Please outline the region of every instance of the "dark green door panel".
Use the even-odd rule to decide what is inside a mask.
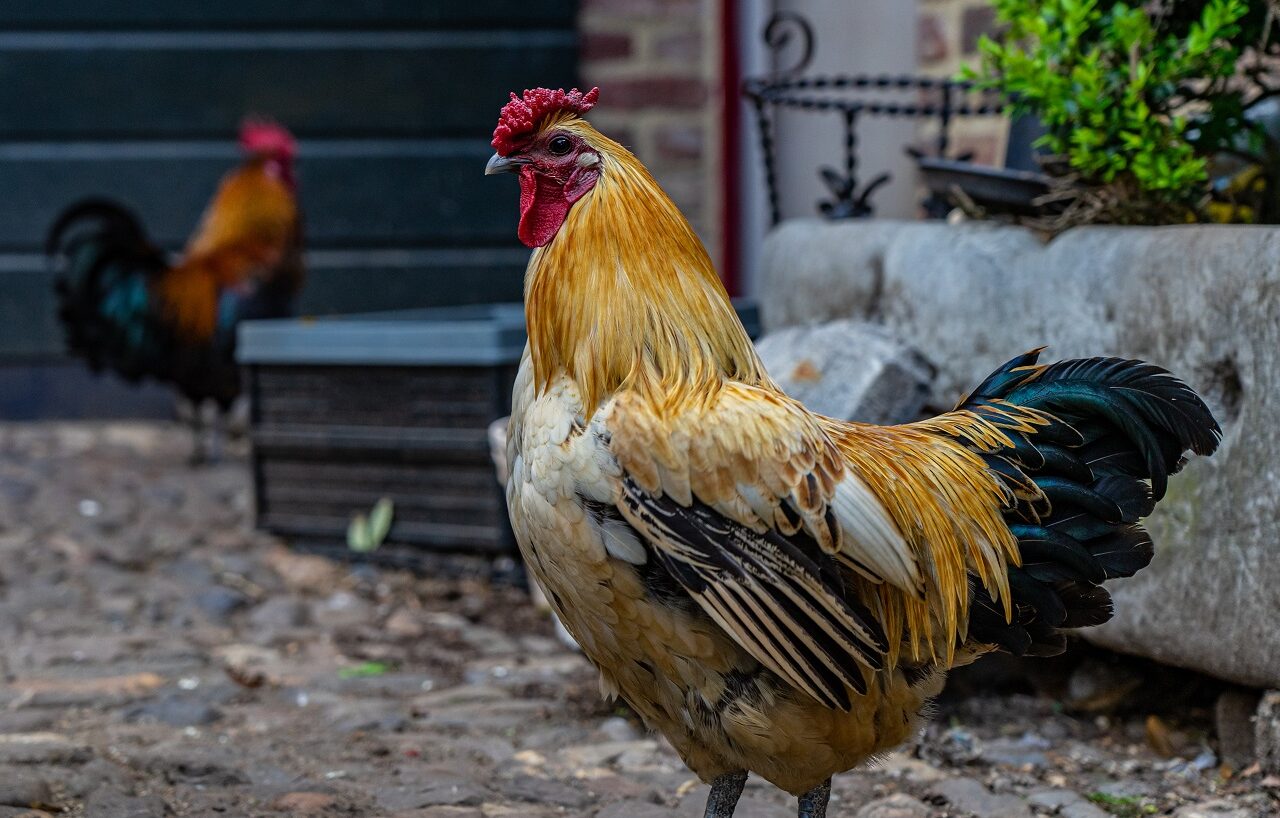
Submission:
[[[344,32],[81,32],[0,33],[0,139],[225,137],[247,111],[275,117],[303,136],[413,137],[428,134],[472,137],[489,133],[508,92],[532,84],[572,83],[576,40],[570,31],[514,30]]]
[[[513,178],[485,179],[482,170],[491,150],[483,139],[469,140],[352,140],[301,142],[298,171],[308,246],[324,248],[395,246],[449,246],[514,243],[517,192]],[[0,145],[0,251],[39,250],[50,224],[68,203],[86,196],[108,196],[137,211],[153,240],[170,247],[181,247],[193,229],[223,174],[239,160],[235,146],[227,143],[99,143]]]
[[[568,0],[468,0],[462,3],[451,0],[264,0],[253,2],[218,2],[214,0],[5,0],[0,5],[0,29],[227,29],[283,28],[288,29],[410,28],[511,27],[544,26],[565,29],[572,27],[576,5]]]

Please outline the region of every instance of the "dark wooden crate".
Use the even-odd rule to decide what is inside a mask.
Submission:
[[[489,423],[509,413],[512,386],[524,335],[520,305],[504,305],[352,316],[331,320],[254,322],[243,331],[241,359],[246,363],[250,388],[255,494],[259,526],[313,547],[342,544],[351,518],[387,496],[395,503],[394,521],[386,543],[376,556],[386,561],[405,562],[404,548],[501,554],[514,550],[502,489],[497,485],[487,437]]]
[[[386,543],[371,557],[380,562],[415,567],[415,552],[468,552],[499,555],[515,550],[503,493],[496,480],[487,437],[488,425],[509,413],[514,376],[525,341],[522,305],[513,303],[345,316],[314,320],[253,321],[241,326],[238,353],[247,370],[252,409],[253,466],[258,525],[312,550],[340,555],[350,520],[386,496],[395,502],[394,521]],[[737,306],[750,335],[755,336],[758,322],[753,304]]]

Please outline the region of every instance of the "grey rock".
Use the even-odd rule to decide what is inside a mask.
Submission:
[[[1027,797],[1027,802],[1033,807],[1042,809],[1059,818],[1107,818],[1108,813],[1088,801],[1085,797],[1074,791],[1065,789],[1048,789],[1030,793]]]
[[[208,725],[218,721],[223,717],[221,711],[212,704],[189,695],[169,695],[132,707],[125,714],[126,720],[132,722],[157,722],[179,727]]]
[[[596,814],[595,818],[670,818],[672,814],[671,810],[653,803],[637,799],[625,799],[607,805]]]
[[[89,795],[85,804],[85,815],[99,815],[114,818],[163,818],[171,813],[167,811],[164,801],[158,796],[152,795],[139,797],[131,796],[114,789],[100,789]]]
[[[93,758],[94,754],[91,747],[58,734],[50,733],[36,733],[32,734],[12,734],[0,736],[0,764],[27,765],[52,765],[56,764],[75,765],[86,763]]]
[[[1271,432],[1280,426],[1280,360],[1273,352],[1280,347],[1280,230],[1268,227],[1194,226],[1158,228],[1091,228],[1069,231],[1046,245],[1029,231],[1014,227],[871,221],[831,223],[802,220],[785,223],[768,236],[762,264],[761,307],[766,330],[840,319],[877,317],[888,329],[924,351],[940,369],[935,387],[942,402],[953,401],[1007,359],[1039,344],[1049,344],[1052,359],[1107,355],[1143,358],[1167,368],[1201,391],[1224,427],[1223,447],[1213,459],[1195,459],[1171,483],[1170,493],[1148,522],[1158,548],[1153,564],[1133,578],[1110,582],[1117,614],[1107,625],[1085,630],[1085,637],[1109,647],[1192,668],[1250,686],[1280,688],[1280,629],[1273,627],[1280,600],[1280,562],[1274,561],[1274,521],[1280,517],[1280,437]]]
[[[1181,806],[1173,814],[1173,818],[1256,818],[1251,810],[1235,806],[1224,800],[1215,800],[1200,803]]]
[[[424,784],[389,788],[377,794],[378,803],[385,809],[404,810],[443,806],[476,806],[484,802],[487,792],[482,786],[457,773],[423,771],[422,776]]]
[[[955,808],[983,818],[1029,818],[1030,811],[1026,803],[1018,797],[1013,795],[993,793],[977,780],[969,778],[953,778],[936,783],[929,788],[929,795],[942,799]]]
[[[1255,718],[1261,701],[1261,692],[1239,688],[1230,688],[1219,695],[1214,708],[1214,725],[1218,743],[1218,754],[1222,761],[1238,770],[1248,766],[1257,758]]]
[[[17,768],[0,769],[0,805],[23,807],[37,807],[54,804],[54,797],[51,789],[45,778],[35,773]]]
[[[1038,768],[1047,766],[1048,761],[1044,751],[1050,747],[1050,743],[1037,735],[1028,733],[1017,739],[999,738],[986,741],[981,745],[981,758],[990,763],[1019,768]]]
[[[1264,770],[1273,775],[1280,775],[1280,691],[1268,691],[1263,695],[1256,712],[1255,725],[1255,753]]]
[[[815,411],[832,417],[881,424],[895,424],[919,419],[932,394],[931,385],[936,371],[924,356],[881,327],[863,322],[844,320],[813,326],[791,327],[767,334],[756,343],[757,349],[768,371],[787,393]]]
[[[213,622],[221,624],[227,622],[232,615],[248,605],[249,600],[242,592],[219,586],[215,586],[199,593],[195,600],[196,606]]]
[[[396,701],[378,700],[369,701],[344,701],[329,709],[329,713],[332,729],[341,733],[364,731],[397,732],[404,730],[409,722],[402,704]]]
[[[338,591],[312,605],[311,615],[316,624],[323,628],[338,628],[358,626],[369,622],[374,617],[374,609],[367,601],[347,591]]]
[[[249,624],[256,629],[285,630],[305,626],[308,621],[308,609],[300,600],[286,596],[270,597],[252,610],[248,617]]]
[[[854,818],[929,818],[930,810],[928,806],[919,800],[904,793],[897,793],[890,796],[872,801],[864,805],[854,814]]]
[[[520,775],[498,784],[503,794],[510,798],[537,804],[552,804],[570,808],[581,808],[591,803],[592,798],[585,786],[565,784],[553,779],[530,775]]]

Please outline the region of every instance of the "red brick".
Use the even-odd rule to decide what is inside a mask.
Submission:
[[[703,129],[695,126],[677,125],[665,125],[655,131],[655,147],[659,157],[671,161],[682,161],[699,160],[703,157],[704,137]]]
[[[625,58],[632,55],[632,39],[630,35],[626,34],[595,32],[587,32],[582,35],[580,43],[580,58],[585,61],[604,61]]]
[[[653,48],[655,56],[665,60],[695,65],[701,61],[703,46],[703,39],[700,32],[694,31],[686,31],[678,33],[661,35],[655,39]]]
[[[601,83],[601,101],[614,109],[650,109],[654,108],[685,109],[695,108],[703,104],[706,98],[706,88],[698,77],[654,77],[645,79],[617,80]]]
[[[978,40],[983,35],[990,35],[995,33],[997,29],[995,10],[991,6],[981,5],[965,9],[962,16],[961,35],[962,50],[964,54],[971,54],[976,53]]]
[[[937,14],[922,14],[917,21],[917,58],[920,63],[929,63],[941,61],[948,56],[948,50],[945,25]]]

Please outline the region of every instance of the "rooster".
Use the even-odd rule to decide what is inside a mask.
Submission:
[[[1104,580],[1132,575],[1152,558],[1152,541],[1138,521],[1150,513],[1189,450],[1205,456],[1216,449],[1222,432],[1204,403],[1188,386],[1155,365],[1105,357],[1040,365],[1037,350],[1011,359],[948,413],[922,422],[884,428],[815,415],[782,392],[766,373],[693,229],[638,160],[583,119],[599,93],[534,88],[503,107],[485,174],[511,171],[519,176],[519,237],[533,249],[524,286],[529,339],[515,385],[508,443],[510,517],[528,569],[600,675],[604,692],[624,698],[710,787],[706,818],[730,818],[750,772],[797,796],[800,818],[824,817],[832,777],[912,736],[948,669],[999,648],[1019,655],[1050,656],[1065,650],[1064,630],[1104,623],[1113,611]]]
[[[212,400],[220,421],[240,393],[239,371],[234,359],[236,328],[240,320],[289,316],[303,280],[300,222],[294,172],[296,145],[288,131],[273,123],[248,119],[242,126],[239,141],[245,156],[243,163],[225,176],[179,261],[173,263],[149,240],[135,215],[120,205],[104,199],[88,199],[69,206],[52,225],[45,248],[59,272],[55,284],[69,352],[86,359],[94,372],[107,368],[132,381],[149,378],[171,383],[192,406],[195,437],[194,460],[206,457],[201,438],[201,405]],[[219,436],[215,427],[207,456],[216,458]]]

